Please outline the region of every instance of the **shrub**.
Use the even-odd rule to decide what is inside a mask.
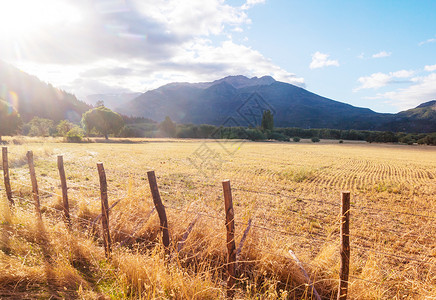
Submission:
[[[311,138],[311,140],[313,143],[320,142],[320,139],[316,137],[312,137],[314,138]]]
[[[289,138],[286,136],[280,133],[273,131],[267,131],[267,138],[270,139],[280,141],[289,141]]]
[[[253,141],[260,140],[265,140],[266,138],[265,134],[261,131],[257,129],[247,129],[246,132],[248,136],[248,140],[249,139]]]
[[[80,127],[76,126],[77,127],[73,127],[70,131],[67,132],[66,137],[66,141],[68,142],[77,143],[81,142],[84,135],[84,133],[82,129]]]
[[[300,137],[294,137],[293,140],[295,142],[300,142],[301,138],[300,140]]]
[[[339,140],[340,145],[341,144],[345,142],[343,140]]]

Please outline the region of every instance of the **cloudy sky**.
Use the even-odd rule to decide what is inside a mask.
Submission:
[[[97,93],[143,92],[173,81],[186,82],[211,81],[225,76],[242,74],[248,77],[270,75],[277,80],[294,84],[326,97],[354,105],[367,107],[380,112],[397,112],[436,98],[436,1],[368,0],[354,1],[316,0],[120,0],[0,0],[0,58],[54,85],[76,94],[80,98]]]

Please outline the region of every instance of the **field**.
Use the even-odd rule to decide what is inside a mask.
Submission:
[[[250,218],[252,225],[239,257],[239,275],[236,288],[236,299],[313,299],[305,278],[288,253],[292,249],[303,265],[323,299],[336,299],[339,267],[339,224],[341,191],[351,191],[351,255],[349,289],[349,299],[436,299],[436,147],[412,146],[344,142],[294,143],[194,140],[114,140],[108,142],[69,144],[53,139],[14,138],[8,144],[11,181],[16,207],[9,211],[2,181],[1,199],[0,298],[61,298],[104,299],[133,298],[208,299],[225,298],[226,234],[222,180],[230,178],[234,204],[237,246]],[[181,252],[166,257],[160,241],[159,222],[153,204],[147,178],[148,170],[155,170],[159,188],[167,213],[173,250],[192,221],[198,218]],[[110,225],[113,248],[112,259],[105,259],[99,227],[89,225],[101,211],[97,163],[103,161],[108,181],[109,204],[121,200],[110,212]],[[57,155],[63,155],[68,182],[73,229],[68,231],[61,218],[62,200],[56,160]],[[27,150],[33,150],[43,213],[43,223],[35,218],[26,154]]]

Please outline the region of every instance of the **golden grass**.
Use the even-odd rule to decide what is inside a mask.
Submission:
[[[221,185],[223,179],[231,179],[235,212],[237,245],[250,218],[254,222],[240,256],[240,278],[237,285],[237,299],[312,299],[306,281],[287,252],[291,248],[303,263],[319,293],[328,299],[335,299],[338,279],[339,261],[339,200],[341,190],[350,190],[352,194],[350,299],[423,299],[436,293],[436,233],[434,229],[436,214],[436,147],[381,145],[357,143],[269,143],[233,141],[146,139],[133,139],[128,143],[96,143],[68,144],[56,139],[21,139],[8,145],[12,188],[18,204],[13,213],[9,212],[4,194],[2,200],[0,264],[3,271],[0,277],[0,297],[33,298],[57,297],[91,299],[99,298],[152,299],[216,299],[225,297],[225,269],[226,255],[223,199]],[[148,185],[146,171],[155,169],[162,198],[166,206],[173,249],[196,214],[201,214],[179,255],[173,253],[169,259],[161,248],[157,214],[151,212],[153,205]],[[110,225],[114,248],[112,260],[105,260],[99,229],[90,230],[89,224],[100,212],[99,190],[96,162],[104,162],[108,180],[110,204],[121,199],[111,212]],[[56,155],[63,155],[68,182],[71,213],[75,216],[71,233],[66,229],[56,209],[62,208],[56,162]],[[37,223],[33,213],[30,184],[25,155],[27,150],[33,150],[44,215],[43,223]],[[205,149],[212,152],[208,160],[203,158]]]

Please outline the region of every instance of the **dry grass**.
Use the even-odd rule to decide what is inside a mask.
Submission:
[[[67,298],[216,299],[225,297],[225,269],[226,254],[223,203],[221,180],[230,179],[232,184],[236,221],[236,237],[238,243],[249,219],[253,219],[253,225],[240,256],[240,276],[237,287],[237,299],[310,299],[311,295],[304,278],[287,253],[291,248],[304,264],[319,293],[328,299],[335,299],[338,279],[339,201],[341,190],[350,190],[352,194],[351,229],[351,256],[350,299],[423,299],[436,294],[436,180],[436,148],[421,146],[374,145],[358,143],[256,143],[239,141],[157,140],[132,140],[128,143],[100,143],[66,144],[60,140],[15,138],[15,142],[9,144],[12,187],[18,203],[14,213],[10,212],[2,192],[0,264],[3,271],[0,277],[0,297],[23,298]],[[157,213],[150,214],[153,205],[148,185],[146,171],[155,169],[162,198],[166,206],[173,249],[196,214],[201,214],[182,251],[167,258],[160,245]],[[111,212],[110,223],[115,249],[111,260],[105,260],[99,229],[90,230],[89,224],[100,212],[99,190],[96,164],[103,161],[108,179],[110,204],[121,199]],[[70,204],[74,224],[71,233],[65,228],[57,211],[61,205],[56,155],[63,155],[68,180]],[[44,214],[43,223],[36,223],[32,209],[30,183],[25,156],[26,150],[33,150]],[[210,150],[208,160],[203,155]]]

